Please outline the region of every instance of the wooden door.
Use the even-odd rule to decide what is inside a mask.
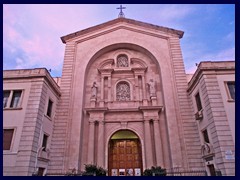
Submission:
[[[132,176],[137,175],[136,173],[137,171],[140,175],[140,172],[142,172],[142,158],[141,147],[140,143],[138,139],[128,139],[126,140],[110,140],[109,153],[109,175],[114,176]]]

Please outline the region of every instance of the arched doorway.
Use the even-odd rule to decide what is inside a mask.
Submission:
[[[115,133],[114,133],[109,141],[108,149],[109,153],[108,160],[108,172],[109,176],[140,176],[142,173],[142,156],[141,143],[137,135],[131,131],[129,130],[122,130]]]

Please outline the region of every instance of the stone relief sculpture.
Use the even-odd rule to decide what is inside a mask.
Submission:
[[[203,156],[213,153],[212,150],[212,145],[208,143],[205,143],[203,144],[201,149],[202,153]]]
[[[117,59],[117,66],[120,67],[128,67],[128,60],[126,56],[119,56]]]
[[[95,81],[92,86],[91,91],[92,95],[91,93],[91,98],[96,98],[97,96],[97,85]]]
[[[130,100],[130,87],[128,83],[125,82],[121,82],[117,84],[116,91],[116,97],[117,101],[126,101]]]
[[[150,98],[151,97],[156,97],[156,92],[155,83],[152,78],[151,80],[150,78],[150,82],[148,83],[147,83],[149,87]]]

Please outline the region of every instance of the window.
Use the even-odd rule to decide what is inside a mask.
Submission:
[[[47,116],[50,117],[51,117],[52,111],[53,102],[49,99],[48,103],[47,112]]]
[[[43,136],[42,147],[43,147],[43,151],[46,151],[47,145],[48,137],[45,133]]]
[[[10,150],[12,142],[13,135],[14,131],[14,129],[4,129],[3,132],[3,150]]]
[[[125,55],[119,55],[117,59],[117,67],[128,67],[129,66],[128,61],[128,57]]]
[[[210,176],[216,176],[216,172],[213,164],[207,165],[208,168],[210,173]]]
[[[8,99],[10,95],[10,91],[4,91],[3,94],[3,108],[7,107],[7,105]]]
[[[126,82],[119,82],[116,87],[116,97],[117,101],[129,101],[130,99],[130,87],[128,83]]]
[[[37,176],[43,176],[44,174],[45,168],[40,167],[38,168],[38,172]]]
[[[19,108],[21,103],[20,101],[21,101],[22,94],[22,90],[6,90],[8,91],[3,91],[3,108]]]
[[[197,106],[198,111],[202,110],[202,107],[200,95],[198,92],[195,96],[195,98]]]
[[[206,143],[210,143],[207,130],[206,128],[204,131],[202,131],[203,136],[205,144]]]
[[[19,102],[21,95],[22,91],[13,91],[13,94],[10,106],[12,108],[17,108],[19,104]]]
[[[228,91],[229,95],[229,97],[231,100],[235,100],[235,82],[227,82]]]

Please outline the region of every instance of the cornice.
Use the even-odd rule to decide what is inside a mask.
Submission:
[[[137,26],[139,27],[143,27],[149,29],[155,30],[156,31],[168,33],[176,35],[180,38],[182,38],[184,33],[183,31],[177,30],[174,29],[161,26],[159,26],[148,23],[143,22],[130,19],[124,18],[119,18],[112,20],[95,26],[82,30],[66,35],[61,37],[62,42],[65,43],[69,40],[77,37],[83,35],[96,31],[102,30],[104,28],[109,27],[116,24],[120,23],[124,23]]]

